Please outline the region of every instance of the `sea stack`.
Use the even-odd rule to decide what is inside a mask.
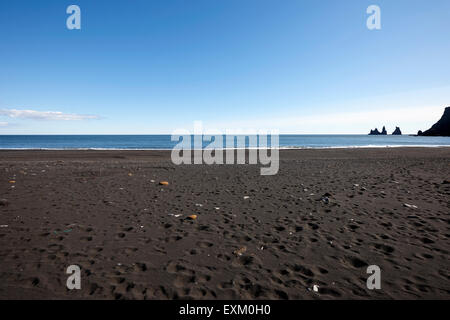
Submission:
[[[418,135],[421,136],[450,136],[450,107],[447,107],[445,110],[443,115],[439,121],[435,124],[428,130],[422,133],[419,130]]]
[[[395,131],[391,134],[393,135],[402,135],[402,133],[399,127],[396,127]]]
[[[376,127],[375,130],[371,130],[369,134],[370,135],[387,135],[387,132],[385,127],[384,125],[381,134]]]

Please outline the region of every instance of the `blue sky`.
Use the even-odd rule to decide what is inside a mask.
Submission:
[[[78,0],[28,1],[0,1],[0,134],[135,134],[170,133],[176,129],[192,129],[194,120],[201,120],[207,129],[277,129],[282,133],[366,133],[372,128],[386,126],[390,132],[397,124],[406,132],[412,133],[427,128],[439,119],[445,107],[450,105],[450,0],[370,0],[322,1],[282,0],[195,0],[189,1],[163,0],[122,1]],[[373,4],[380,5],[382,30],[369,31],[366,26],[366,8]],[[81,9],[81,30],[67,30],[66,25],[66,7],[76,3]]]

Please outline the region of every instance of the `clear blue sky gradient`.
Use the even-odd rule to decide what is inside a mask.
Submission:
[[[182,1],[172,0],[110,1],[74,0],[32,1],[0,1],[0,110],[22,109],[96,115],[101,118],[93,120],[67,121],[24,119],[0,115],[0,134],[29,133],[119,133],[169,133],[178,128],[192,128],[194,120],[201,120],[209,128],[262,128],[275,118],[274,125],[283,133],[365,133],[373,126],[383,126],[383,111],[397,109],[399,115],[410,107],[416,111],[407,124],[386,115],[385,123],[389,125],[400,124],[412,132],[430,125],[450,102],[450,0],[347,0],[343,1],[259,0],[202,0]],[[382,30],[372,32],[366,28],[366,7],[374,3],[381,7]],[[66,29],[66,9],[71,3],[81,7],[82,30]],[[317,119],[340,114],[349,119],[357,113],[366,120],[361,123],[320,123]],[[370,114],[379,110],[380,118],[375,120]],[[429,110],[433,117],[428,113],[420,117],[420,110]]]

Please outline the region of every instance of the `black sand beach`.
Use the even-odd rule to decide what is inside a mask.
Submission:
[[[449,231],[450,219],[450,148],[388,148],[384,149],[287,150],[280,153],[281,160],[279,173],[274,176],[260,176],[260,165],[174,166],[168,151],[0,151],[0,299],[349,299],[450,299]],[[381,268],[382,290],[367,290],[367,265],[377,265]],[[75,264],[81,267],[81,290],[66,289],[67,267]],[[159,181],[168,181],[168,186],[159,185]],[[187,219],[191,215],[197,215],[195,220]]]

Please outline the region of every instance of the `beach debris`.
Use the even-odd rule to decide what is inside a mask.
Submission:
[[[7,225],[0,225],[0,228],[7,228],[9,226]]]
[[[217,210],[220,210],[220,207],[216,207],[213,209]]]
[[[74,229],[68,229],[61,231],[56,230],[52,233],[57,234],[61,232],[68,233],[72,231]]]
[[[244,196],[243,199],[246,200],[250,198],[249,196]]]
[[[154,183],[156,181],[154,180],[150,180],[151,183]]]
[[[183,215],[181,214],[169,214],[169,216],[173,216],[173,217],[177,218]]]
[[[317,293],[318,291],[319,293],[319,286],[317,285],[313,285],[313,291]]]
[[[328,204],[330,202],[329,197],[333,196],[331,194],[327,192],[327,194],[326,192],[323,196],[322,194],[322,197],[318,200],[324,202],[326,204]]]
[[[14,184],[17,182],[14,180],[10,180],[9,182],[10,184]]]
[[[129,177],[133,176],[133,173],[128,173],[128,176],[131,176]]]
[[[359,187],[359,184],[353,184],[354,187]]]
[[[203,204],[195,204],[195,206],[199,207],[203,207]]]
[[[248,249],[244,246],[238,249],[233,251],[233,254],[237,256],[242,256],[247,250]]]
[[[417,209],[418,207],[415,205],[413,205],[405,203],[404,202],[403,206],[409,208],[413,209]]]
[[[0,199],[0,206],[8,206],[9,204],[8,200],[6,199]]]
[[[160,184],[158,185],[168,186],[169,184],[170,183],[166,181],[162,181],[158,183]]]
[[[191,215],[186,218],[189,220],[196,220],[197,219],[197,215]]]

